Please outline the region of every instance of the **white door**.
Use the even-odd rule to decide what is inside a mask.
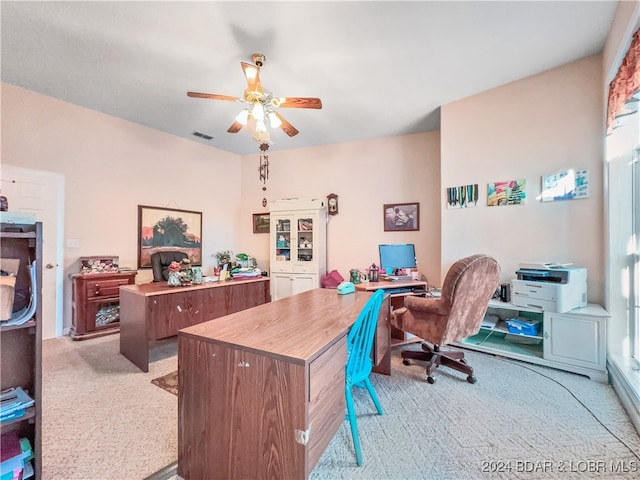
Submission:
[[[27,169],[3,164],[0,171],[2,195],[8,198],[9,212],[17,212],[34,214],[36,221],[42,222],[43,228],[42,304],[43,320],[42,331],[43,339],[54,338],[62,335],[63,327],[63,267],[64,209],[64,175],[56,173]]]

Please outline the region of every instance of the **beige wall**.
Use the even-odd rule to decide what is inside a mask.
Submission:
[[[270,176],[266,183],[266,192],[262,191],[263,184],[258,177],[259,154],[244,156],[242,162],[243,219],[240,244],[260,260],[268,261],[268,234],[252,234],[251,214],[268,211],[262,205],[262,198],[272,201],[280,198],[313,197],[325,200],[329,193],[338,194],[339,214],[328,218],[328,268],[338,270],[346,279],[351,268],[366,269],[373,263],[379,264],[378,243],[415,243],[419,270],[436,284],[439,277],[440,235],[439,189],[439,131],[310,148],[269,152]],[[420,232],[383,232],[383,204],[388,203],[420,202]]]
[[[601,99],[602,77],[601,55],[597,55],[442,106],[441,122],[442,188],[473,183],[479,184],[481,203],[478,207],[464,210],[447,210],[443,193],[441,197],[442,213],[442,269],[443,273],[459,257],[474,253],[486,253],[495,256],[502,268],[502,282],[514,278],[520,261],[553,261],[588,268],[588,301],[602,304],[604,297],[602,139],[604,135],[602,120],[604,114]],[[541,177],[570,169],[589,169],[591,184],[590,199],[540,203]],[[528,183],[526,205],[494,207],[486,207],[487,183],[524,177]]]

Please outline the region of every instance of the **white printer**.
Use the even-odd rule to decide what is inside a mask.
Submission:
[[[561,313],[577,308],[585,307],[587,303],[587,272],[586,268],[567,267],[563,265],[548,263],[520,263],[520,268],[516,271],[517,279],[512,279],[511,303],[515,305]]]

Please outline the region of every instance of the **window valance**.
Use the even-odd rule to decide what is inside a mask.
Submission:
[[[630,47],[625,56],[621,64],[615,77],[609,86],[608,103],[606,125],[607,133],[611,133],[616,125],[616,117],[627,113],[631,113],[637,110],[636,108],[632,109],[626,104],[630,101],[638,102],[638,98],[633,96],[640,90],[640,28],[633,35]]]

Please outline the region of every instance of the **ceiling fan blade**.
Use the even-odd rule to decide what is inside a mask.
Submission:
[[[272,99],[271,103],[276,107],[285,108],[303,108],[322,109],[322,103],[319,98],[290,97],[278,97]]]
[[[187,92],[188,97],[200,98],[204,98],[216,100],[235,101],[239,100],[239,98],[225,95],[194,92]]]
[[[273,112],[281,122],[280,128],[289,136],[292,137],[298,134],[300,132],[294,127],[277,112]]]
[[[244,126],[243,124],[237,121],[234,121],[234,122],[229,128],[227,131],[229,133],[236,133],[240,131]]]
[[[255,91],[263,94],[259,73],[259,68],[255,65],[243,62],[241,62],[241,65],[248,84],[249,91]]]

